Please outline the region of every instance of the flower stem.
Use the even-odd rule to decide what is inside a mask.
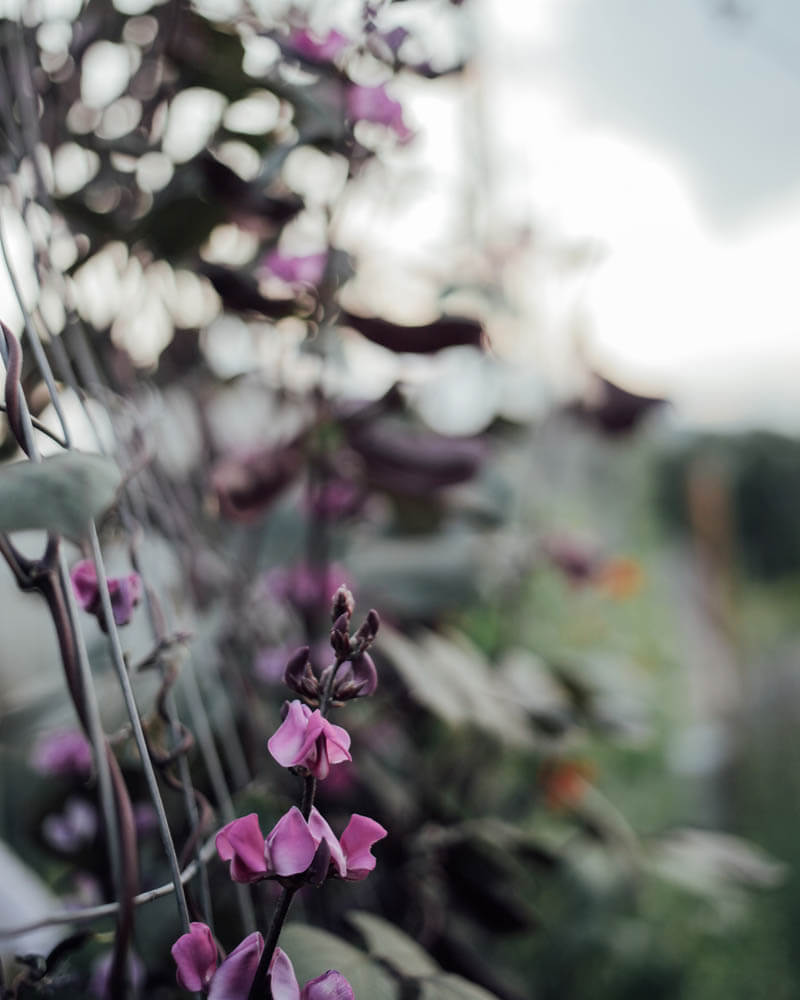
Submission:
[[[297,890],[296,888],[284,887],[278,902],[268,931],[264,949],[249,992],[247,1000],[272,1000],[272,992],[267,980],[267,974],[272,957],[292,900]]]

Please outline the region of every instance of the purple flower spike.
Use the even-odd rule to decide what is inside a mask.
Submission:
[[[91,747],[85,736],[79,730],[61,730],[46,735],[37,743],[32,756],[32,763],[35,769],[44,775],[59,776],[74,776],[86,777],[91,773],[93,759]]]
[[[278,822],[268,836],[266,843],[270,871],[281,876],[289,876],[302,873],[310,866],[318,845],[299,809],[294,805]]]
[[[227,957],[213,976],[207,1000],[244,1000],[250,991],[264,947],[262,935],[258,932],[253,932],[240,943]]]
[[[296,699],[289,704],[288,712],[282,724],[268,742],[269,752],[278,763],[286,767],[303,767],[320,780],[329,774],[330,765],[352,760],[349,750],[350,737],[346,730],[331,723],[321,715],[319,710],[313,710]]]
[[[387,836],[387,831],[377,822],[367,817],[357,814],[353,814],[341,837],[340,843],[346,862],[346,873],[345,877],[349,880],[363,880],[375,868],[376,860],[370,849],[374,843]]]
[[[304,987],[299,1000],[355,1000],[352,987],[343,975],[335,970],[328,970],[326,973],[308,982]]]
[[[190,925],[190,931],[179,938],[172,947],[171,952],[177,966],[177,982],[185,989],[196,992],[206,989],[214,976],[217,965],[217,948],[210,930],[205,924],[193,921]]]
[[[107,632],[94,562],[84,559],[76,565],[71,572],[71,580],[76,599],[82,608],[96,617],[101,628]],[[122,577],[109,577],[107,581],[114,620],[117,626],[127,625],[132,618],[133,610],[140,600],[142,595],[141,579],[137,573],[132,573]]]
[[[215,839],[216,848],[222,860],[231,862],[230,875],[233,882],[250,883],[266,877],[268,873],[265,840],[259,826],[258,817],[254,812],[229,823],[220,830]]]
[[[362,120],[384,125],[394,131],[400,141],[408,141],[414,133],[407,127],[403,117],[403,109],[401,104],[389,96],[384,85],[374,87],[354,85],[349,88],[347,96],[347,105],[349,117],[355,121]]]

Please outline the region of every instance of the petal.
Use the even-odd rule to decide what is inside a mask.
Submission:
[[[331,764],[335,764],[352,760],[349,750],[351,739],[348,732],[343,728],[330,723],[326,718],[322,720],[328,758]]]
[[[205,924],[193,921],[190,925],[190,931],[179,938],[172,947],[171,952],[177,966],[177,981],[183,988],[194,992],[205,989],[213,976],[217,965],[217,949],[210,930]]]
[[[73,589],[77,601],[84,610],[88,610],[94,603],[98,595],[96,568],[91,560],[82,560],[72,570],[70,575]]]
[[[254,932],[244,939],[228,956],[220,966],[213,978],[207,1000],[243,1000],[247,997],[255,975],[264,946],[262,935],[258,932]]]
[[[304,986],[301,996],[301,1000],[355,1000],[353,989],[345,977],[336,970],[328,970],[326,973],[310,981]]]
[[[371,846],[379,840],[387,836],[387,831],[376,821],[358,814],[353,814],[341,837],[341,846],[345,856],[347,872],[345,877],[351,880],[359,880],[365,878],[369,872],[375,868],[376,860],[370,850]]]
[[[344,853],[340,844],[329,825],[314,806],[311,810],[307,826],[319,843],[322,839],[327,843],[331,853],[331,859],[335,866],[340,877],[345,878],[347,873],[347,867]]]
[[[215,842],[218,853],[223,861],[231,861],[230,874],[232,881],[246,883],[256,881],[266,876],[267,872],[266,849],[265,841],[260,829],[257,814],[251,813],[228,824],[218,832]]]
[[[269,969],[272,1000],[299,1000],[300,996],[299,987],[292,964],[288,956],[281,948],[276,947]]]
[[[267,847],[270,871],[283,876],[298,874],[306,871],[313,859],[318,843],[298,808],[294,805],[278,822],[267,837]]]
[[[355,684],[359,685],[358,697],[368,696],[374,693],[378,682],[377,671],[374,662],[369,654],[365,652],[357,656],[352,659],[352,670],[353,680]]]
[[[308,727],[308,721],[312,711],[299,700],[294,700],[289,705],[286,717],[280,726],[268,741],[269,752],[278,763],[286,767],[293,766],[301,761],[303,757],[302,751]]]

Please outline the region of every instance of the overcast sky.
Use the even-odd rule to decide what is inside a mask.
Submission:
[[[507,212],[515,205],[552,238],[585,241],[599,249],[578,290],[531,291],[532,298],[565,299],[550,308],[552,327],[544,336],[564,345],[557,323],[579,313],[590,355],[607,372],[639,385],[673,393],[688,419],[717,425],[760,424],[800,430],[797,384],[800,373],[800,7],[794,0],[599,0],[487,0],[479,10],[490,104],[504,110],[491,119],[499,141],[494,166]]]

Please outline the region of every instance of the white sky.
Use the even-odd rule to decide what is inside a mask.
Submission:
[[[792,0],[740,0],[750,16],[734,22],[717,17],[713,0],[484,0],[478,11],[485,101],[493,114],[483,116],[496,137],[492,174],[501,212],[529,218],[537,232],[556,245],[562,239],[585,241],[598,250],[579,281],[565,282],[556,276],[530,281],[530,305],[546,318],[532,333],[556,373],[575,349],[564,329],[579,319],[585,353],[606,372],[632,386],[670,392],[687,420],[728,426],[751,423],[800,430],[797,384],[800,371],[800,281],[797,274],[800,239],[800,7]]]

